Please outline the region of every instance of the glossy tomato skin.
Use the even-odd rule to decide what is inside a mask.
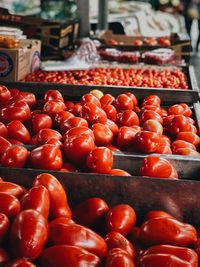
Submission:
[[[67,201],[67,197],[65,191],[63,187],[60,183],[54,176],[50,174],[44,173],[45,174],[38,175],[34,181],[33,186],[37,186],[42,185],[47,188],[49,192],[50,202],[50,218],[53,219],[60,217],[64,217],[71,218],[72,214]]]
[[[32,150],[29,157],[31,166],[35,168],[46,170],[60,170],[62,166],[63,162],[61,150],[57,147],[53,145],[49,144],[45,144],[43,145],[38,147]]]
[[[4,138],[7,138],[7,133],[8,131],[6,126],[1,122],[0,123],[0,136]]]
[[[124,250],[133,258],[137,257],[136,256],[136,251],[135,249],[128,239],[127,239],[122,235],[120,233],[116,232],[112,231],[114,232],[110,232],[105,236],[105,240],[107,244],[108,248],[108,250],[110,250],[114,248],[120,248]]]
[[[146,121],[152,119],[150,120],[155,120],[159,122],[162,126],[163,122],[163,120],[161,116],[156,112],[152,110],[145,110],[141,113],[140,118],[140,125],[143,126],[143,125]]]
[[[6,86],[0,85],[0,107],[5,106],[9,101],[11,97],[11,93],[10,92]]]
[[[138,132],[135,136],[134,145],[135,143],[135,149],[140,152],[147,153],[151,153],[155,152],[159,144],[159,140],[160,136],[157,133],[153,132],[145,131],[140,131],[142,132]]]
[[[0,193],[4,193],[15,196],[15,197],[20,198],[24,193],[24,189],[20,186],[14,183],[4,181],[0,181]]]
[[[116,122],[119,127],[125,126],[129,126],[130,127],[136,125],[138,126],[139,124],[139,120],[138,116],[134,111],[130,110],[125,110],[125,111],[118,113],[116,118]]]
[[[15,216],[20,212],[21,208],[21,207],[20,203],[18,199],[12,195],[11,195],[4,193],[0,193],[0,213],[6,214],[5,215],[9,218],[11,218]]]
[[[47,102],[53,100],[57,101],[61,101],[64,102],[64,100],[62,94],[57,90],[49,90],[45,93],[44,97],[44,101]]]
[[[63,101],[60,101],[51,100],[47,101],[43,107],[43,109],[49,116],[53,117],[58,113],[63,111],[66,110],[66,107]]]
[[[5,249],[1,248],[0,249],[0,267],[8,266],[5,264],[9,261],[9,257],[8,254]]]
[[[32,117],[31,122],[32,120],[32,129],[34,134],[37,134],[41,129],[48,128],[52,128],[53,123],[51,117],[49,115],[45,114],[34,114]]]
[[[10,223],[8,218],[4,213],[0,213],[0,243],[2,242],[5,236],[6,236],[9,229]]]
[[[67,132],[69,130],[75,127],[88,127],[88,122],[84,119],[80,117],[73,117],[63,121],[60,125],[61,133],[63,134]]]
[[[129,254],[124,250],[119,248],[113,248],[113,249],[109,251],[107,256],[106,259],[105,267],[117,267],[115,266],[123,267],[127,267],[125,266],[132,267],[136,267],[136,266],[133,261],[133,260]]]
[[[151,211],[150,211],[146,214],[145,219],[145,221],[155,218],[162,217],[166,217],[173,218],[173,216],[168,213],[164,211],[158,210],[153,210]]]
[[[56,245],[58,246],[53,246],[44,250],[40,258],[41,266],[44,267],[48,266],[49,267],[53,267],[57,266],[62,267],[81,267],[85,266],[90,267],[95,267],[100,265],[100,259],[95,255],[79,247],[74,246],[62,245]]]
[[[31,107],[33,107],[36,103],[36,98],[34,94],[30,92],[19,92],[18,96],[19,95],[22,96],[27,104]]]
[[[136,97],[133,93],[129,92],[125,93],[127,95],[131,98],[134,106],[138,106],[138,102]]]
[[[87,103],[93,103],[99,107],[101,107],[101,103],[97,97],[90,93],[83,95],[81,99],[81,104],[82,106]]]
[[[173,218],[165,217],[157,217],[144,222],[140,229],[140,233],[139,238],[140,242],[146,247],[148,247],[154,245],[160,245],[164,244],[167,245],[171,245],[185,247],[194,245],[197,239],[197,233],[194,227],[191,225],[183,223]]]
[[[119,129],[116,123],[113,121],[109,119],[106,119],[106,121],[103,117],[103,120],[101,117],[98,121],[98,122],[103,124],[106,125],[113,133],[115,137],[116,135],[117,134]]]
[[[158,156],[147,156],[143,161],[142,165],[140,169],[140,175],[145,176],[152,177],[157,178],[155,177],[162,178],[169,178],[176,179],[178,178],[178,174],[177,172],[171,163],[167,160]]]
[[[111,94],[105,94],[105,95],[101,97],[100,102],[101,102],[101,106],[104,107],[108,105],[112,105],[112,104],[115,99]]]
[[[181,148],[188,148],[192,150],[196,151],[196,148],[193,144],[183,140],[177,140],[173,142],[171,146],[173,153],[176,154],[178,149]]]
[[[175,115],[173,119],[172,117],[170,124],[169,125],[169,130],[172,135],[176,135],[180,132],[184,132],[187,131],[191,132],[195,132],[194,125],[193,126],[189,120],[189,118],[183,115]]]
[[[2,155],[1,160],[1,162],[4,167],[8,167],[21,168],[25,166],[29,153],[26,148],[20,145],[12,145],[7,148]]]
[[[81,164],[85,163],[85,161],[89,153],[94,149],[95,145],[93,137],[89,134],[83,133],[83,134],[76,136],[71,136],[71,137],[66,139],[64,143],[64,152],[66,157],[73,163],[77,164]]]
[[[72,219],[65,217],[59,217],[49,222],[49,226],[51,227],[56,224],[56,225],[60,223],[62,224],[66,224],[75,223]]]
[[[37,134],[37,141],[38,145],[42,145],[46,143],[48,140],[53,139],[61,140],[62,139],[62,135],[57,131],[52,129],[44,128],[45,129],[41,129]]]
[[[29,261],[23,258],[18,258],[16,259],[11,261],[6,264],[6,267],[36,267],[36,265]]]
[[[20,201],[21,205],[21,210],[25,210],[30,209],[36,210],[37,212],[41,214],[47,219],[49,214],[50,204],[49,192],[48,191],[44,186],[40,185],[38,186],[32,187],[21,199]]]
[[[113,158],[112,151],[109,149],[105,147],[97,147],[91,151],[87,158],[87,166],[90,170],[90,171],[98,173],[108,173],[111,171],[113,163]]]
[[[198,157],[200,156],[200,153],[199,153],[196,151],[190,148],[178,148],[174,153],[174,154],[181,155],[193,156]]]
[[[192,111],[191,110],[187,104],[181,103],[183,104],[178,104],[171,106],[168,110],[168,114],[171,115],[183,115],[187,117],[190,117],[192,115]]]
[[[105,146],[112,143],[114,136],[113,132],[109,129],[109,127],[103,124],[99,123],[94,123],[91,128],[93,131],[93,132],[95,139],[95,144],[98,146]]]
[[[12,225],[10,233],[10,242],[12,253],[15,257],[24,257],[28,259],[33,260],[39,257],[48,238],[48,223],[46,219],[40,214],[37,211],[29,209],[21,212],[15,219]]]
[[[106,224],[107,232],[115,231],[120,233],[125,236],[129,233],[134,226],[136,222],[136,216],[135,212],[132,207],[128,206],[130,205],[121,204],[121,205],[114,206],[108,213],[106,217]]]
[[[109,174],[111,175],[118,176],[131,176],[131,174],[121,169],[112,169]]]
[[[140,130],[138,127],[138,129],[131,127],[124,126],[119,129],[116,139],[116,143],[121,149],[126,150],[132,148],[133,148],[134,144],[135,136]]]
[[[100,118],[106,121],[107,117],[107,116],[104,110],[93,103],[87,103],[82,106],[82,108],[81,117],[87,120],[88,124],[91,125],[97,122]]]
[[[73,210],[73,218],[76,222],[77,223],[88,227],[95,226],[104,218],[107,213],[109,209],[108,205],[107,204],[103,199],[99,198],[89,198],[89,199],[77,205]]]
[[[62,112],[57,113],[54,118],[54,124],[58,129],[59,127],[63,121],[67,120],[74,117],[74,115],[70,112],[66,111],[62,111]]]
[[[176,138],[178,140],[183,140],[188,142],[196,146],[198,146],[200,143],[200,137],[196,134],[192,132],[182,132],[178,133],[178,134]]]
[[[77,224],[68,224],[58,223],[50,226],[49,233],[49,243],[53,245],[65,245],[78,246],[96,255],[101,258],[105,257],[107,253],[107,247],[106,243],[103,238],[88,228],[85,227]]]
[[[103,109],[106,113],[107,114],[107,118],[113,120],[111,121],[115,121],[116,120],[117,112],[116,108],[112,105],[107,105],[103,107]]]
[[[151,105],[157,106],[159,107],[161,103],[161,99],[156,95],[150,95],[148,96],[144,99],[144,100],[142,104],[142,106]]]
[[[18,120],[14,120],[8,124],[7,127],[8,133],[8,137],[11,138],[18,140],[23,143],[29,143],[30,141],[30,134],[27,128]]]
[[[160,135],[164,134],[163,133],[163,128],[159,121],[157,121],[153,119],[149,119],[148,121],[147,119],[143,125],[143,129],[147,131],[150,131],[155,132]]]
[[[124,110],[128,110],[126,109],[132,110],[134,106],[132,99],[126,94],[120,94],[113,103],[117,110],[119,111]]]
[[[94,135],[92,130],[90,128],[83,126],[77,126],[79,127],[75,127],[67,131],[63,136],[63,138],[64,140],[72,136],[78,136],[83,134],[87,134],[91,135],[91,136],[94,140]]]

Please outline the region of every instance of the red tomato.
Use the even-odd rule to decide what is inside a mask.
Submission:
[[[85,266],[90,267],[96,267],[100,265],[100,259],[95,255],[79,247],[74,246],[62,245],[58,245],[45,249],[43,252],[40,258],[42,267],[53,267],[57,266],[62,267],[81,267]]]
[[[109,149],[105,147],[97,147],[91,151],[87,158],[87,166],[90,170],[90,171],[98,173],[110,173],[113,163],[113,158],[112,151]]]
[[[108,148],[112,151],[118,151],[119,153],[120,150],[117,146],[113,145],[107,145],[106,147]],[[112,170],[111,169],[111,171],[112,171]]]
[[[163,128],[161,124],[159,124],[161,123],[153,119],[149,119],[148,121],[147,119],[143,125],[143,129],[146,131],[156,132],[157,134],[162,135],[163,133]]]
[[[30,109],[27,103],[23,102],[17,102],[15,103],[14,103],[8,107],[2,108],[0,111],[0,120],[3,122],[8,123],[14,120],[18,120],[22,122],[23,123],[30,119],[31,113]]]
[[[8,137],[11,138],[15,139],[23,143],[29,143],[30,141],[30,134],[26,127],[18,120],[13,120],[12,122],[8,123],[7,127],[8,133]]]
[[[16,95],[20,92],[19,89],[15,88],[13,88],[9,89],[10,92],[12,97]]]
[[[131,176],[131,174],[123,170],[119,169],[112,169],[109,174],[111,175],[118,176]]]
[[[81,99],[81,104],[82,106],[87,103],[93,103],[99,107],[101,107],[101,104],[98,98],[92,94],[90,93],[83,95]]]
[[[107,116],[104,110],[93,103],[87,103],[83,105],[82,110],[82,117],[87,120],[90,125],[95,123],[98,122],[98,119],[101,118],[105,120],[106,122]]]
[[[102,108],[103,108],[108,105],[112,105],[112,104],[115,99],[112,95],[108,94],[104,94],[106,95],[102,96],[100,100]]]
[[[22,198],[20,201],[21,203],[21,209],[23,210],[32,209],[38,211],[38,213],[42,214],[47,220],[48,218],[50,206],[50,202],[49,193],[47,189],[44,186],[40,185],[38,186],[32,187]]]
[[[136,256],[136,251],[132,244],[122,235],[120,233],[116,232],[112,231],[114,232],[110,232],[105,236],[105,240],[107,244],[108,248],[108,250],[112,250],[114,248],[119,248],[127,252],[131,257],[131,258],[135,258]]]
[[[173,119],[175,116],[176,115],[169,115],[163,119],[163,126],[167,128],[169,128]]]
[[[155,120],[159,122],[161,124],[163,124],[163,120],[161,116],[159,114],[152,110],[145,110],[141,113],[140,118],[140,125],[142,125],[148,120]]]
[[[73,117],[63,121],[60,126],[61,132],[63,134],[67,132],[69,130],[75,127],[88,127],[88,123],[87,120],[84,119],[80,117]]]
[[[4,193],[0,193],[0,213],[2,213],[6,215],[9,218],[16,216],[20,211],[21,208],[19,200],[15,197],[15,196]]]
[[[64,149],[65,155],[71,162],[79,164],[84,163],[89,153],[93,150],[95,146],[93,137],[91,135],[84,133],[83,134],[76,136],[72,136],[64,141]]]
[[[66,110],[69,110],[73,108],[75,104],[71,101],[65,101],[64,104],[65,102]]]
[[[33,135],[35,136],[32,136],[30,140],[29,145],[35,145],[36,147],[37,143],[37,135]]]
[[[78,171],[73,164],[68,162],[64,162],[61,169],[59,170],[62,172],[78,172]]]
[[[57,147],[53,145],[47,144],[46,144],[32,150],[30,154],[30,162],[32,167],[34,168],[46,170],[60,170],[62,166],[63,162],[61,150]]]
[[[130,127],[124,126],[120,128],[118,134],[116,138],[116,143],[121,149],[125,150],[133,147],[135,138],[136,133],[137,135],[138,129],[137,129]]]
[[[159,107],[161,103],[161,99],[156,95],[150,95],[148,96],[144,99],[144,100],[142,104],[142,106],[151,105],[157,106]]]
[[[105,125],[113,132],[114,136],[117,134],[119,129],[117,125],[114,121],[113,121],[109,119],[101,118],[97,120],[99,121],[98,122],[103,124]]]
[[[56,127],[59,127],[63,121],[67,120],[74,117],[74,115],[70,112],[66,111],[62,111],[62,112],[57,113],[54,118],[54,123]]]
[[[162,112],[160,106],[152,105],[146,105],[142,107],[140,113],[142,113],[146,110],[150,110],[154,111],[160,115],[161,116],[162,116]]]
[[[5,214],[1,213],[0,214],[0,243],[2,242],[7,233],[8,232],[10,223],[8,218]]]
[[[136,97],[133,93],[129,92],[127,92],[126,95],[128,95],[132,100],[134,106],[138,106],[138,102]]]
[[[91,129],[92,129],[95,139],[95,144],[98,146],[105,146],[112,143],[114,137],[113,133],[109,128],[109,127],[103,124],[99,123],[94,123],[96,124],[93,124]]]
[[[146,214],[145,219],[145,221],[147,221],[154,218],[162,217],[166,217],[173,218],[173,216],[166,212],[161,210],[153,210],[151,211],[150,211]]]
[[[35,265],[31,262],[23,258],[19,258],[14,260],[10,262],[7,262],[9,263],[5,266],[8,267],[36,267],[36,265]]]
[[[113,103],[117,110],[119,111],[124,110],[128,110],[126,109],[132,110],[134,106],[133,102],[131,97],[130,97],[126,94],[120,94]]]
[[[44,106],[43,109],[47,114],[54,117],[57,113],[64,111],[66,108],[65,104],[63,104],[65,103],[61,101],[49,100],[51,101],[47,101]]]
[[[136,266],[133,261],[132,257],[124,250],[119,248],[115,248],[111,250],[110,250],[108,254],[107,255],[106,260],[105,267],[117,267],[115,266],[122,267],[136,267]]]
[[[48,238],[48,223],[46,219],[40,214],[37,211],[29,209],[22,212],[16,216],[12,225],[10,233],[10,241],[12,253],[15,257],[24,257],[28,259],[33,260],[39,257]]]
[[[45,102],[51,101],[52,100],[65,102],[64,101],[62,94],[57,90],[49,90],[45,93],[44,98]]]
[[[41,129],[37,134],[37,144],[40,145],[41,145],[47,142],[48,140],[53,139],[61,140],[62,139],[62,135],[57,131],[52,129],[44,128],[45,129]]]
[[[70,209],[68,205],[67,198],[65,191],[63,187],[60,183],[53,175],[45,173],[42,174],[37,176],[35,180],[34,181],[33,186],[37,186],[42,185],[47,188],[49,192],[50,202],[50,217],[53,219],[60,217],[64,217],[71,218],[72,214]]]
[[[172,245],[177,246],[186,247],[194,245],[197,239],[197,233],[194,227],[191,225],[183,223],[173,218],[165,217],[159,217],[148,220],[142,224],[140,231],[139,240],[144,247],[148,247],[152,245]]]
[[[20,145],[12,145],[7,148],[2,155],[1,160],[2,166],[7,167],[19,168],[23,168],[25,166],[29,153],[26,148]]]
[[[178,104],[171,106],[168,110],[168,114],[171,115],[183,115],[187,117],[190,117],[192,115],[192,111],[191,110],[187,104],[185,104],[181,103],[183,104]]]
[[[5,249],[1,248],[0,249],[0,266],[3,267],[8,265],[6,264],[9,260],[9,258],[8,254]]]
[[[113,121],[115,121],[116,120],[117,112],[116,108],[112,105],[107,105],[103,107],[103,109],[106,113],[107,114],[107,118]]]
[[[192,144],[195,146],[198,146],[200,143],[200,137],[194,133],[192,132],[181,132],[179,133],[178,133],[176,138],[178,139],[176,140],[183,140]]]
[[[184,147],[186,148],[179,148],[175,150],[177,151],[173,152],[178,155],[183,155],[192,156],[199,157],[200,155],[200,153],[199,153],[196,151],[190,148]]]
[[[81,116],[82,111],[82,107],[80,103],[76,103],[73,107],[68,110],[70,112],[74,115],[77,116]]]
[[[106,217],[106,227],[108,232],[115,231],[120,233],[125,236],[129,233],[134,226],[136,222],[136,216],[135,212],[131,206],[123,204],[115,206],[108,212],[108,213]]]
[[[16,184],[9,182],[4,181],[0,181],[0,193],[4,193],[15,196],[15,197],[20,198],[24,193],[24,189],[20,186]]]
[[[35,105],[36,103],[36,98],[34,94],[30,92],[19,92],[18,95],[22,96],[26,103],[31,107]]]
[[[70,137],[74,136],[78,136],[83,134],[87,134],[91,136],[94,140],[94,135],[92,130],[90,128],[83,126],[77,126],[79,127],[74,127],[67,131],[63,136],[63,138],[64,140]]]
[[[89,199],[83,202],[76,206],[75,207],[73,210],[73,218],[76,222],[77,223],[88,227],[95,226],[103,220],[109,209],[109,208],[107,204],[103,199],[99,198],[89,198]]]
[[[176,179],[178,178],[178,174],[176,170],[171,163],[167,160],[158,156],[147,156],[143,161],[142,166],[140,169],[140,175],[145,176],[157,178],[171,178]]]
[[[5,106],[9,101],[11,97],[11,93],[10,92],[7,88],[6,86],[0,85],[0,107]]]
[[[170,133],[174,135],[178,134],[179,132],[183,132],[187,131],[191,132],[195,132],[194,125],[191,124],[188,117],[186,117],[182,115],[175,115],[173,119],[172,119],[170,124],[169,127]]]
[[[6,139],[13,145],[19,145],[23,146],[24,144],[18,140],[10,138]]]
[[[34,114],[32,117],[32,127],[34,134],[37,134],[41,129],[48,128],[52,128],[52,124],[53,124],[52,120],[50,116],[46,114]]]
[[[11,143],[7,140],[4,138],[0,136],[0,160],[1,162],[1,158],[4,152],[10,147],[11,147]]]
[[[0,136],[4,138],[7,138],[7,129],[5,125],[1,122],[0,123]]]
[[[63,144],[62,143],[60,140],[53,138],[48,140],[44,143],[46,144],[50,144],[57,147],[58,148],[62,149]]]
[[[49,233],[49,243],[53,245],[65,245],[78,246],[82,248],[82,249],[86,249],[87,251],[96,255],[101,258],[105,257],[105,256],[107,252],[107,247],[106,243],[103,238],[88,228],[85,227],[77,224],[70,224],[58,223],[50,226]]]
[[[180,148],[188,148],[193,150],[196,151],[196,148],[193,144],[183,140],[177,140],[173,142],[171,146],[172,148],[173,153],[177,153],[175,152]]]
[[[64,224],[75,223],[72,219],[65,217],[59,217],[55,219],[50,222],[49,223],[50,228],[51,227],[56,224],[60,224],[58,223]]]
[[[141,131],[141,132],[136,133],[134,142],[135,144],[135,148],[140,152],[147,153],[151,153],[155,152],[159,144],[159,141],[160,135],[154,132],[145,131]]]
[[[126,110],[117,114],[116,122],[119,127],[125,126],[129,126],[130,127],[135,125],[139,125],[139,119],[137,115],[134,111],[130,110]]]

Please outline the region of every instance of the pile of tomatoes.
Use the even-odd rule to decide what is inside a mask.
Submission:
[[[164,68],[161,70],[154,68],[151,69],[147,68],[131,68],[127,69],[119,68],[94,68],[96,69],[73,71],[54,71],[46,72],[40,70],[30,74],[25,78],[25,81],[30,82],[45,82],[49,83],[72,84],[97,85],[111,85],[122,86],[145,87],[161,88],[184,89],[188,89],[188,84],[186,76],[180,69],[176,69]]]
[[[117,175],[131,175],[125,171],[113,168],[113,151],[127,151],[131,152],[190,155],[199,157],[198,148],[200,141],[194,121],[191,117],[193,111],[185,104],[179,104],[166,108],[161,107],[161,101],[158,96],[152,95],[145,98],[140,107],[134,94],[130,93],[121,94],[115,98],[111,95],[95,90],[82,96],[80,102],[76,103],[65,100],[58,90],[50,90],[46,92],[43,99],[36,100],[34,93],[21,92],[17,89],[8,90],[5,86],[1,86],[0,103],[0,162],[2,166],[19,168],[26,167],[59,171],[79,171]],[[178,175],[175,169],[168,161],[157,156],[149,156],[143,161],[139,175],[154,177],[173,178],[177,179]],[[33,145],[32,149],[28,151],[27,145]]]
[[[77,205],[71,209],[68,203],[66,192],[58,180],[51,174],[44,173],[37,176],[34,180],[32,186],[28,191],[23,186],[0,179],[0,266],[11,267],[32,267],[36,266],[41,267],[84,267],[93,267],[97,266],[106,267],[161,267],[176,266],[184,267],[188,266],[193,267],[198,267],[198,256],[200,252],[200,241],[196,230],[192,225],[187,224],[168,213],[163,211],[156,210],[148,212],[140,224],[136,219],[137,218],[134,208],[126,204],[121,204],[111,207],[102,199],[96,197],[88,199]]]
[[[133,40],[132,45],[137,46],[141,46],[143,45],[148,46],[146,45],[153,46],[162,46],[166,47],[171,45],[171,41],[170,41],[169,37],[162,37],[158,38],[150,37],[149,38],[145,37],[146,38],[135,39]],[[114,39],[110,39],[106,42],[110,45],[128,45],[126,44],[122,41],[118,41]],[[131,43],[128,44],[129,45],[131,45]]]

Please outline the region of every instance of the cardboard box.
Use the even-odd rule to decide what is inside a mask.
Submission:
[[[41,42],[38,40],[23,40],[22,39],[20,48],[16,49],[14,49],[0,48],[0,80],[5,81],[18,81],[22,79],[28,74],[33,72],[40,67]]]

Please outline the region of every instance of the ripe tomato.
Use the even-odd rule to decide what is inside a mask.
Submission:
[[[155,152],[159,144],[159,141],[160,135],[154,132],[145,131],[141,131],[141,132],[136,133],[134,142],[135,146],[135,149],[139,151],[140,152],[147,153],[151,153]]]
[[[74,127],[67,131],[63,136],[63,138],[64,140],[70,137],[74,136],[78,136],[84,134],[89,134],[94,140],[94,135],[92,130],[90,128],[83,126],[77,126],[79,127]]]
[[[0,136],[0,160],[1,162],[1,158],[3,154],[7,149],[7,148],[11,147],[11,143],[7,140],[4,138]]]
[[[98,146],[105,146],[112,143],[114,136],[113,132],[109,129],[109,127],[103,124],[99,123],[96,123],[92,125],[92,128],[91,128],[94,134],[95,140],[95,144]]]
[[[101,107],[101,103],[97,97],[90,93],[83,95],[81,99],[81,104],[82,106],[87,103],[93,103],[99,107]]]
[[[156,95],[151,95],[147,96],[144,100],[143,99],[142,106],[151,105],[152,105],[160,107],[161,101],[161,99]]]
[[[162,135],[163,133],[163,128],[159,121],[157,121],[153,119],[149,119],[148,121],[147,119],[143,125],[143,129],[146,131],[156,132],[157,134]]]
[[[44,101],[47,102],[53,100],[57,101],[61,101],[64,102],[64,100],[62,94],[57,90],[49,90],[45,93],[44,97]]]
[[[67,197],[66,193],[63,187],[60,183],[53,175],[45,173],[42,174],[37,176],[35,180],[34,181],[33,186],[37,186],[42,185],[47,188],[48,192],[49,192],[50,202],[50,218],[54,219],[59,217],[63,217],[70,218],[70,220],[72,215],[68,204]]]
[[[90,91],[90,94],[94,95],[96,97],[100,100],[101,98],[104,94],[103,92],[97,89],[92,89],[94,90]]]
[[[187,117],[190,117],[192,115],[192,111],[191,110],[187,104],[181,103],[183,104],[178,104],[171,106],[168,110],[168,114],[171,115],[183,115]]]
[[[161,116],[162,116],[162,112],[160,106],[152,105],[146,105],[142,107],[140,111],[140,113],[141,113],[146,110],[150,110],[154,111],[160,115]]]
[[[4,138],[7,138],[7,129],[5,125],[1,122],[0,123],[0,136]]]
[[[87,251],[96,255],[101,258],[105,257],[105,256],[107,252],[107,247],[106,243],[103,238],[90,229],[80,225],[76,224],[70,224],[58,223],[56,224],[50,225],[49,234],[49,243],[53,245],[65,245],[78,246],[82,248],[82,249],[86,249]]]
[[[7,127],[8,133],[8,137],[11,138],[15,139],[25,144],[30,142],[30,134],[27,128],[18,120],[14,120],[9,123],[8,123]]]
[[[139,130],[139,128],[137,129],[130,127],[124,126],[120,128],[116,138],[116,143],[121,149],[126,150],[133,147],[135,138],[135,136]]]
[[[162,217],[166,217],[173,218],[173,216],[168,213],[164,211],[158,210],[153,210],[151,211],[150,211],[146,214],[145,219],[145,221],[155,218]]]
[[[100,119],[99,117],[98,122],[103,124],[105,125],[113,132],[114,136],[117,134],[119,129],[116,123],[113,121],[109,119],[101,118]]]
[[[0,193],[0,213],[6,214],[5,215],[9,218],[11,218],[15,216],[19,213],[21,208],[19,200],[15,197],[15,196],[4,193]]]
[[[0,107],[5,106],[7,104],[8,104],[9,101],[11,97],[11,93],[10,92],[7,88],[6,86],[0,85]]]
[[[16,216],[12,225],[10,233],[10,241],[12,254],[16,257],[24,257],[28,259],[33,260],[39,257],[48,238],[48,223],[46,219],[40,214],[37,211],[29,209],[22,212]]]
[[[108,205],[107,204],[103,199],[99,198],[90,198],[85,201],[75,206],[75,207],[73,210],[73,218],[76,222],[76,223],[80,224],[84,226],[90,227],[94,227],[95,226],[103,220],[109,209]]]
[[[36,265],[35,265],[31,262],[23,258],[20,258],[13,260],[9,262],[8,263],[7,265],[6,263],[6,267],[36,267]]]
[[[132,100],[134,106],[138,106],[138,102],[136,97],[133,93],[129,92],[127,92],[126,95],[128,95]]]
[[[131,97],[130,97],[126,94],[121,94],[114,100],[113,105],[115,106],[118,111],[127,110],[127,109],[132,110],[134,106],[133,102]]]
[[[8,254],[5,249],[1,248],[0,249],[0,266],[3,266],[1,267],[6,266],[7,266],[8,260],[9,262],[9,258]]]
[[[58,113],[64,111],[66,108],[65,104],[63,104],[65,103],[61,101],[49,100],[51,101],[47,101],[44,106],[43,109],[49,116],[53,117]]]
[[[23,97],[23,100],[31,107],[35,105],[36,103],[36,98],[34,94],[30,92],[19,92],[17,96],[18,96],[18,95]]]
[[[47,220],[48,218],[50,206],[50,202],[49,193],[47,189],[43,186],[41,185],[33,187],[21,198],[20,203],[21,201],[21,209],[23,210],[32,209],[38,211],[38,213],[42,214]]]
[[[135,125],[139,125],[139,119],[137,115],[134,111],[130,110],[126,110],[117,114],[116,122],[119,127],[125,126],[129,126],[130,127]]]
[[[54,123],[57,128],[59,128],[59,127],[63,121],[67,120],[74,117],[74,115],[70,112],[66,111],[62,111],[62,112],[57,113],[54,118]]]
[[[33,168],[41,169],[46,170],[60,170],[62,166],[63,162],[61,150],[57,147],[53,145],[49,144],[45,144],[43,145],[38,147],[32,150],[30,154],[30,163]]]
[[[116,108],[112,105],[107,105],[103,107],[103,110],[106,112],[107,118],[113,121],[114,121],[116,120],[117,112]]]
[[[40,145],[45,144],[48,140],[55,139],[60,140],[62,139],[62,135],[57,131],[52,129],[44,128],[45,129],[41,129],[37,134],[37,144]]]
[[[7,233],[8,232],[10,223],[8,218],[4,213],[0,213],[0,242],[1,244],[3,240]]]
[[[112,169],[109,174],[111,175],[118,176],[131,176],[131,174],[123,170],[119,169]]]
[[[111,250],[110,250],[108,254],[107,255],[106,260],[105,267],[117,267],[115,266],[123,267],[127,267],[125,266],[132,267],[136,267],[136,266],[133,261],[132,257],[124,250],[120,248],[115,248]]]
[[[93,150],[95,146],[93,137],[89,134],[83,133],[83,134],[75,136],[72,136],[66,139],[65,138],[64,147],[64,151],[65,155],[69,160],[73,162],[73,163],[82,164],[84,163],[89,153]]]
[[[184,116],[185,115],[175,115],[174,118],[173,117],[169,126],[169,130],[172,135],[175,135],[179,133],[179,132],[183,132],[187,131],[192,132],[196,132],[195,127],[195,126],[190,123],[189,118]]]
[[[116,99],[110,94],[106,94],[100,98],[100,100],[102,108],[103,108],[108,105],[112,105],[114,100]]]
[[[131,206],[123,204],[115,206],[107,213],[106,220],[106,224],[107,232],[115,231],[120,233],[125,236],[129,233],[134,226],[136,222],[136,216],[135,212]]]
[[[60,172],[78,172],[78,171],[72,163],[68,162],[63,162],[62,169],[61,167]]]
[[[9,146],[3,153],[1,159],[2,166],[7,167],[19,168],[23,168],[25,166],[29,153],[26,148],[20,145],[11,145],[13,146]]]
[[[82,112],[82,107],[80,103],[75,103],[77,104],[73,104],[75,105],[71,108],[67,110],[73,114],[73,115],[77,116],[81,116]]]
[[[112,151],[109,149],[105,147],[96,147],[98,148],[94,148],[90,153],[87,158],[87,166],[90,170],[90,171],[98,173],[110,173],[113,163],[113,158]]]
[[[173,153],[177,154],[176,153],[176,151],[180,148],[188,148],[193,150],[196,151],[196,148],[193,144],[183,140],[177,140],[173,142],[171,146]]]
[[[110,232],[105,236],[105,240],[107,244],[108,248],[108,250],[110,250],[114,248],[119,248],[127,252],[131,257],[131,258],[135,258],[136,256],[136,251],[132,244],[130,243],[128,239],[127,239],[122,235],[120,233],[116,232],[112,231],[114,232]]]
[[[183,155],[192,156],[199,157],[200,155],[200,153],[199,153],[196,151],[190,148],[186,148],[188,147],[184,148],[180,148],[176,149],[175,154],[179,155]]]
[[[167,160],[158,156],[147,156],[143,161],[142,166],[140,169],[140,175],[145,176],[152,177],[157,178],[155,177],[162,178],[171,178],[176,179],[178,178],[178,174],[176,170],[171,163]]]
[[[163,120],[161,116],[159,114],[152,110],[145,110],[141,113],[140,118],[140,125],[142,125],[148,120],[155,120],[159,122],[161,124],[163,124]]]
[[[66,245],[59,245],[51,247],[50,247],[44,250],[40,258],[42,267],[47,267],[45,266],[52,267],[58,266],[61,267],[80,267],[87,266],[96,267],[100,265],[100,259],[95,255],[79,247]]]
[[[24,189],[20,186],[14,183],[4,181],[0,181],[0,193],[4,193],[15,196],[15,197],[20,198],[24,193]]]
[[[198,146],[200,143],[200,137],[196,134],[192,132],[182,132],[178,133],[176,138],[178,139],[176,140],[182,140],[190,143],[194,145],[194,146]]]
[[[82,117],[87,120],[89,125],[93,124],[99,121],[97,120],[100,118],[101,118],[105,120],[106,122],[107,116],[104,110],[93,103],[87,103],[82,106]]]
[[[66,133],[66,132],[72,128],[77,127],[88,127],[88,123],[87,120],[84,119],[80,117],[73,117],[71,118],[70,118],[66,120],[62,121],[62,124],[61,122],[60,127],[62,134]]]
[[[31,121],[32,123],[32,129],[34,134],[37,134],[41,129],[48,128],[52,128],[52,124],[53,124],[52,120],[50,116],[46,114],[34,114],[32,117]]]

